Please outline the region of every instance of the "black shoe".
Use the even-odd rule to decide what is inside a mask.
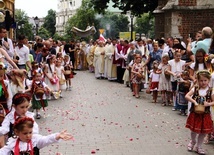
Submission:
[[[41,117],[40,113],[39,115],[38,113],[36,116],[36,119],[40,119]]]
[[[76,75],[78,73],[73,72],[73,75]]]

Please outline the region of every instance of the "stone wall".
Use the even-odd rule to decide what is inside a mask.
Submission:
[[[181,11],[179,14],[179,15],[181,19],[181,25],[178,25],[179,32],[184,39],[186,39],[187,38],[189,33],[191,33],[195,34],[198,30],[202,30],[203,27],[208,26],[209,26],[214,29],[214,10],[197,10],[199,11],[193,10],[195,11]]]
[[[156,14],[155,17],[155,34],[156,38],[160,38],[165,36],[164,23],[165,23],[164,18],[164,14]]]
[[[168,0],[168,2],[164,0],[160,0],[159,2],[159,6],[157,8],[154,12],[155,20],[155,38],[165,37],[166,38],[171,36],[174,37],[179,37],[184,39],[184,41],[186,40],[189,34],[195,34],[198,30],[202,30],[203,27],[208,26],[209,26],[214,29],[214,0]],[[162,5],[165,4],[165,6]]]

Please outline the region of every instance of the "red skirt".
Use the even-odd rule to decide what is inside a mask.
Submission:
[[[186,126],[186,128],[188,128],[192,131],[198,133],[202,133],[207,134],[212,132],[213,128],[213,123],[211,118],[211,114],[209,113],[202,114],[198,114],[194,112],[191,112],[187,119]]]
[[[150,88],[151,91],[155,90],[159,90],[158,89],[159,82],[152,82]]]

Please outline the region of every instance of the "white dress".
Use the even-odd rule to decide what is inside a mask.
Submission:
[[[64,67],[62,66],[58,67],[56,67],[56,73],[59,79],[62,78],[64,81],[65,79],[65,77],[62,71],[63,69],[64,71]],[[60,84],[59,86],[60,90],[65,90],[66,88],[66,81],[64,84]]]
[[[158,70],[159,68],[162,72],[160,75],[159,84],[159,88],[158,86],[160,92],[161,91],[165,91],[163,90],[170,91],[171,91],[171,84],[170,79],[167,79],[164,72],[169,66],[169,64],[165,64],[167,65],[161,63],[158,67]]]
[[[59,91],[59,80],[56,84],[52,84],[48,78],[47,76],[45,76],[44,81],[52,91]],[[50,77],[51,77],[55,76],[53,75],[56,70],[55,64],[51,64],[51,66],[50,64],[51,70],[50,69],[47,63],[46,65],[47,69],[47,73],[46,74]],[[51,71],[52,69],[52,73]]]

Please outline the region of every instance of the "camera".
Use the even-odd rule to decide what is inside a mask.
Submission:
[[[19,60],[19,56],[16,56],[15,59],[18,60]]]

